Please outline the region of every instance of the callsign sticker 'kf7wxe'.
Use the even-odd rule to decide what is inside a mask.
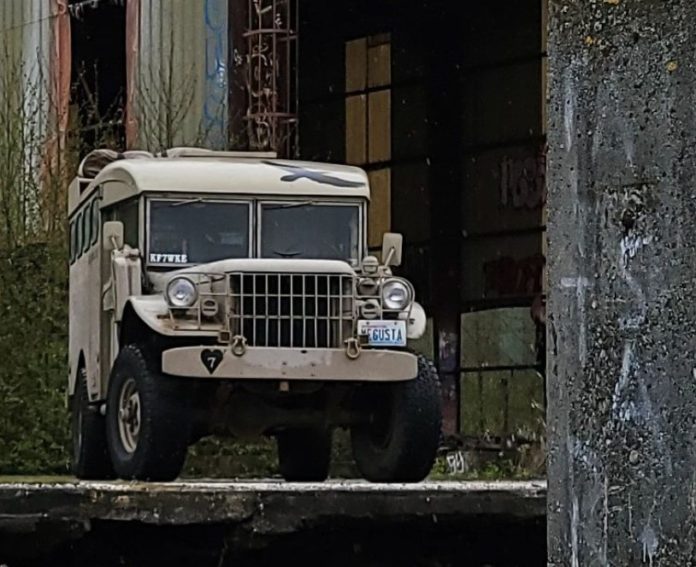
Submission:
[[[184,264],[188,263],[188,256],[185,254],[174,254],[154,253],[150,253],[149,257],[150,263],[157,263],[180,264]]]

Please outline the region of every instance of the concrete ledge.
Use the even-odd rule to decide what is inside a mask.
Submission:
[[[524,482],[431,482],[411,485],[375,484],[360,482],[338,482],[299,484],[269,481],[251,482],[196,481],[167,483],[85,482],[29,483],[0,483],[0,531],[12,530],[13,526],[49,521],[81,522],[99,520],[123,521],[162,525],[183,525],[225,523],[252,523],[255,532],[286,533],[304,525],[325,521],[333,517],[369,518],[379,520],[402,517],[423,518],[435,521],[449,517],[496,516],[525,519],[545,517],[546,484],[540,481]]]
[[[155,483],[47,481],[0,482],[0,565],[53,565],[56,558],[81,557],[76,564],[89,564],[104,560],[105,545],[114,564],[148,564],[152,557],[180,564],[180,554],[190,554],[190,564],[219,565],[220,555],[253,558],[259,553],[269,553],[276,559],[310,550],[328,557],[346,552],[344,546],[374,546],[402,556],[407,565],[411,553],[422,553],[424,548],[450,549],[452,553],[468,542],[491,553],[513,553],[508,548],[489,544],[502,533],[518,542],[518,547],[533,547],[541,558],[545,548],[546,483],[542,482],[433,482],[411,485],[388,485],[349,481],[308,484],[295,484],[278,481],[243,482],[209,481]],[[126,556],[131,563],[119,563]]]

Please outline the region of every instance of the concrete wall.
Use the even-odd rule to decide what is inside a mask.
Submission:
[[[550,34],[549,245],[550,301],[549,358],[549,566],[612,565],[691,566],[696,555],[696,435],[696,372],[694,368],[696,304],[696,237],[694,185],[696,170],[695,60],[696,6],[691,0],[586,2],[559,0],[552,3]]]

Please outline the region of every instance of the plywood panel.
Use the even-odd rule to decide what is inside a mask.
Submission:
[[[367,83],[367,38],[361,38],[346,43],[345,54],[346,80],[346,92],[364,91]]]
[[[391,160],[391,90],[385,90],[368,94],[368,159],[369,163],[385,162]]]
[[[369,224],[368,237],[368,245],[371,247],[376,247],[381,245],[382,239],[384,233],[390,231],[391,225],[391,169],[382,169],[369,172],[369,176],[371,188],[371,199],[368,220]]]
[[[345,107],[346,119],[346,159],[347,163],[357,165],[362,165],[366,163],[367,159],[367,95],[356,95],[347,98]]]
[[[545,182],[546,161],[543,144],[536,142],[522,145],[488,150],[479,153],[463,156],[464,184],[465,190],[462,195],[462,211],[463,227],[468,234],[477,234],[507,230],[529,229],[543,225],[542,212],[546,199]]]
[[[461,367],[468,368],[506,366],[519,366],[534,365],[536,361],[535,345],[536,337],[536,330],[528,307],[504,308],[461,314]]]
[[[384,43],[376,46],[371,46],[368,51],[368,85],[370,88],[386,86],[391,83],[391,43]]]
[[[516,371],[468,372],[462,374],[461,383],[461,433],[470,436],[490,435],[495,437],[514,435],[523,439],[534,439],[543,434],[544,398],[543,378],[534,370],[514,370]]]
[[[530,302],[542,289],[543,270],[545,261],[541,253],[543,235],[539,233],[531,233],[465,241],[462,252],[462,301],[490,300],[505,298],[528,298]]]

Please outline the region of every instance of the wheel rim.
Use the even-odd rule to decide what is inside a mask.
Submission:
[[[118,417],[119,435],[121,443],[125,451],[132,454],[137,449],[141,424],[141,406],[139,393],[134,378],[129,378],[124,381],[120,391],[118,409]]]

